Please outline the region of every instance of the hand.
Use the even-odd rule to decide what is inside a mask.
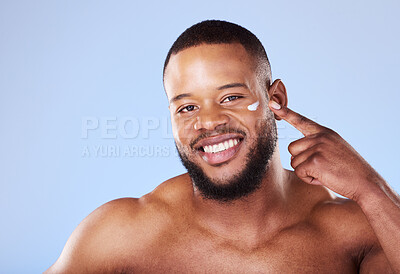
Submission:
[[[335,192],[350,199],[356,200],[370,188],[372,188],[380,177],[374,169],[338,134],[329,128],[324,127],[284,106],[282,106],[271,100],[269,104],[270,109],[278,116],[288,122],[301,132],[305,137],[295,141],[290,144],[288,149],[291,154],[291,165],[294,169],[295,174],[302,180],[307,183],[315,185],[323,185]]]

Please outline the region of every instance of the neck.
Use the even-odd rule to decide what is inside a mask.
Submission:
[[[244,198],[239,199],[229,203],[222,203],[218,201],[203,198],[199,192],[195,190],[193,198],[196,215],[200,225],[211,233],[225,237],[237,238],[244,233],[248,236],[253,237],[255,241],[260,238],[261,234],[266,234],[270,235],[278,230],[283,226],[288,214],[288,205],[289,199],[288,195],[290,186],[289,173],[281,166],[278,147],[269,163],[269,168],[263,179],[261,186],[258,190]]]

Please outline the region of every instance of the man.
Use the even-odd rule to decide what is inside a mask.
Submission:
[[[169,52],[164,65],[164,86],[168,97],[174,136],[179,155],[188,172],[164,182],[152,192],[138,199],[130,198],[114,200],[100,207],[83,220],[70,237],[59,259],[47,272],[52,273],[157,273],[190,272],[229,273],[391,273],[400,272],[400,198],[371,166],[347,143],[335,132],[316,123],[287,108],[286,90],[281,80],[272,81],[270,67],[264,48],[256,37],[246,29],[231,23],[213,20],[199,23],[186,30],[175,42]],[[305,137],[290,144],[291,162],[294,172],[282,168],[279,156],[275,119],[284,119],[303,133]],[[337,198],[330,190],[349,198]]]

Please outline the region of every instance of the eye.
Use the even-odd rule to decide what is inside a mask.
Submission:
[[[227,102],[236,100],[240,98],[242,98],[242,96],[229,96],[225,98],[222,102]]]
[[[195,106],[193,105],[189,105],[185,107],[184,107],[179,110],[178,109],[178,113],[182,113],[180,112],[185,113],[190,112],[194,110],[195,110]]]

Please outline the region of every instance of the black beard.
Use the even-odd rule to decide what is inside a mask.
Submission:
[[[188,158],[177,146],[177,150],[181,160],[193,182],[194,186],[198,189],[204,198],[218,201],[223,203],[227,203],[245,197],[259,189],[262,183],[262,179],[268,170],[269,166],[269,161],[274,153],[277,141],[277,133],[275,121],[270,118],[267,120],[263,120],[257,128],[257,140],[250,150],[246,157],[246,163],[244,169],[240,173],[233,176],[229,181],[224,183],[210,179],[197,164],[188,159]]]

